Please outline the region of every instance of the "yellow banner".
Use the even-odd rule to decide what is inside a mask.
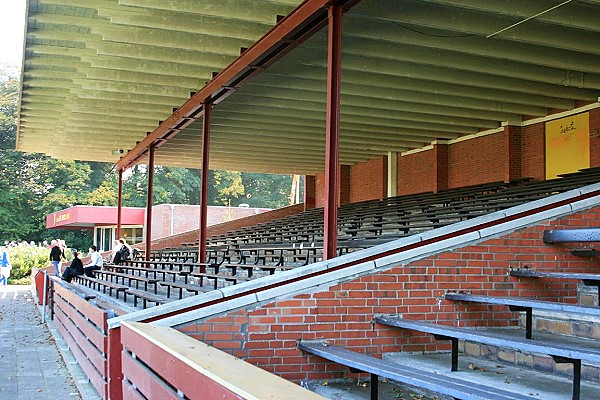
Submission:
[[[552,121],[547,122],[545,126],[545,153],[546,179],[556,178],[560,174],[575,172],[581,169],[590,167],[589,119],[589,113],[583,113]]]

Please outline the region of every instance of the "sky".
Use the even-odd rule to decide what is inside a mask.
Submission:
[[[21,67],[22,61],[23,40],[24,36],[25,8],[25,4],[26,0],[0,0],[0,64],[6,64]]]

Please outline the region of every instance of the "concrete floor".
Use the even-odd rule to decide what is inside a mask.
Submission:
[[[370,390],[369,378],[356,380],[324,381],[312,381],[303,383],[304,386],[328,399],[335,400],[370,400]],[[426,393],[422,391],[413,390],[395,383],[379,381],[378,400],[440,400],[441,398]]]

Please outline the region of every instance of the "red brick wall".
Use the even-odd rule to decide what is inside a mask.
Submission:
[[[315,208],[321,208],[325,206],[325,190],[326,188],[325,173],[320,173],[315,175]],[[339,186],[338,189],[338,204],[341,198],[341,191]],[[338,181],[341,183],[341,179]]]
[[[504,181],[508,167],[508,155],[507,143],[504,139],[504,133],[497,133],[484,136],[451,144],[448,151],[448,187],[453,188],[497,181]]]
[[[325,173],[315,174],[315,207],[317,208],[324,207],[325,203]]]
[[[523,127],[507,127],[505,131],[455,143],[448,145],[447,154],[448,165],[446,171],[440,164],[437,167],[442,173],[447,174],[448,188],[452,188],[496,181],[504,181],[525,177],[540,180],[545,179],[544,130],[545,122]],[[437,184],[442,189],[445,178],[436,176],[436,154],[433,149],[398,157],[398,195],[420,193],[435,190]],[[385,157],[353,166],[350,173],[350,202],[377,198],[385,196],[387,175]],[[595,109],[590,112],[590,162],[592,167],[600,165],[600,109]],[[316,179],[317,207],[324,206],[324,174],[317,174]]]
[[[347,167],[342,166],[341,171],[344,175],[340,177],[340,201],[346,198],[351,202],[357,202],[367,200],[385,198],[387,190],[387,159],[384,155],[382,157],[366,162]],[[315,199],[316,207],[324,207],[325,203],[325,173],[315,174]]]
[[[356,202],[368,200],[385,198],[387,191],[387,156],[382,157],[363,163],[352,166],[350,170],[350,202]]]
[[[507,142],[508,171],[506,171],[505,182],[522,178],[522,147],[521,127],[509,126],[505,126],[504,137]]]
[[[441,299],[445,292],[460,290],[481,294],[504,296],[529,296],[542,299],[575,302],[577,282],[510,278],[507,273],[509,267],[528,267],[558,271],[587,272],[598,271],[600,261],[573,257],[565,246],[547,246],[542,243],[543,229],[562,227],[598,226],[600,222],[600,207],[592,210],[517,231],[499,238],[468,246],[334,286],[327,291],[296,296],[292,299],[275,301],[250,311],[242,310],[223,316],[183,326],[179,329],[196,338],[291,380],[339,378],[347,374],[346,369],[300,353],[295,346],[298,339],[310,340],[325,339],[333,344],[376,355],[393,351],[430,351],[447,348],[445,344],[436,343],[430,336],[370,324],[374,315],[382,313],[398,313],[413,318],[448,324],[474,325],[483,326],[505,326],[517,324],[517,316],[503,307],[454,304]]]
[[[398,157],[398,179],[397,186],[399,195],[418,193],[433,191],[434,187],[435,154],[433,150],[428,150]]]
[[[537,180],[541,180],[545,179],[545,123],[540,123],[523,127],[521,136],[522,144],[522,176],[525,178],[533,178]]]

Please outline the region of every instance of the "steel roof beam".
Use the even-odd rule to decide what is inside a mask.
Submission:
[[[326,20],[325,7],[331,2],[328,0],[307,0],[281,21],[272,29],[206,85],[141,142],[136,148],[124,156],[116,165],[117,170],[129,167],[145,154],[144,148],[155,143],[159,139],[168,139],[190,123],[189,119],[195,119],[199,117],[202,111],[202,104],[209,100],[216,104],[222,99],[229,95],[230,88],[234,88],[242,84],[256,74],[258,67],[263,68],[267,67],[323,26]],[[352,4],[351,0],[343,3]]]

